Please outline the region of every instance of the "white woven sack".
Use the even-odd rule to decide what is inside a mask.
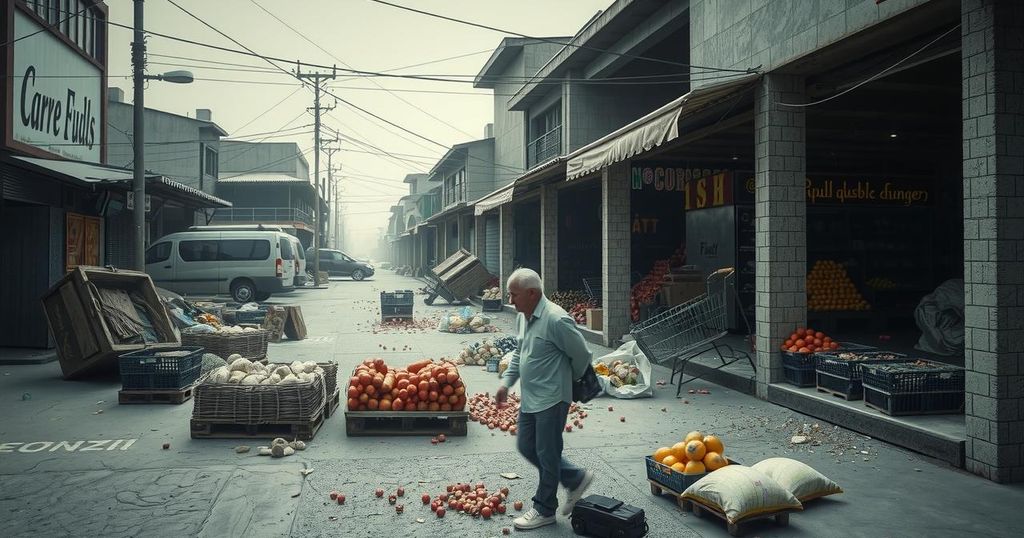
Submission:
[[[786,489],[777,482],[761,472],[745,466],[732,464],[710,473],[693,484],[683,493],[683,497],[723,514],[731,525],[752,517],[785,511],[802,509],[802,504]]]
[[[802,462],[788,458],[777,457],[767,459],[755,464],[750,468],[760,471],[773,479],[789,491],[799,500],[803,502],[829,495],[843,493],[843,489],[830,479],[806,464]]]

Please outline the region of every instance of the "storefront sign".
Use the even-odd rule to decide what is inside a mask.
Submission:
[[[833,204],[838,205],[864,204],[873,205],[889,205],[918,206],[930,204],[932,198],[929,185],[919,180],[859,179],[807,178],[806,183],[806,196],[808,204],[817,205]]]
[[[710,169],[694,169],[641,164],[637,164],[631,167],[631,189],[636,190],[650,190],[659,192],[670,191],[684,191],[684,184],[692,179],[707,176],[717,172]]]
[[[733,204],[733,174],[728,171],[720,171],[700,178],[685,182],[684,187],[685,196],[684,207],[687,211]]]
[[[100,119],[103,91],[102,71],[53,35],[46,31],[27,15],[14,8],[15,39],[35,33],[30,37],[18,40],[14,45],[13,91],[10,96],[11,123],[14,140],[64,157],[91,162],[99,162],[102,130]]]

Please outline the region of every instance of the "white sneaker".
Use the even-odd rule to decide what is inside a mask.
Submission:
[[[567,499],[561,510],[562,515],[567,516],[571,513],[575,505],[583,496],[593,481],[595,474],[591,471],[587,470],[581,483],[576,489],[569,491]]]
[[[556,523],[556,516],[543,516],[535,509],[532,508],[524,514],[513,521],[515,528],[522,530],[528,530],[537,528]]]

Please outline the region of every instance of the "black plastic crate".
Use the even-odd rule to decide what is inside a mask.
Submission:
[[[398,318],[403,319],[412,319],[413,315],[414,294],[412,290],[398,290],[391,292],[380,292],[380,300],[381,316],[382,320],[394,319]]]
[[[234,310],[234,317],[235,323],[240,324],[244,323],[249,324],[261,324],[265,319],[268,309],[262,308],[255,310]]]
[[[190,346],[175,348],[149,349],[124,354],[119,357],[119,364],[123,390],[181,389],[192,384],[198,379],[202,364],[203,348]]]
[[[699,474],[685,474],[675,471],[668,466],[656,461],[650,456],[645,456],[645,462],[648,479],[652,480],[677,493],[685,492],[688,487],[707,475],[707,472]],[[726,461],[728,465],[739,464],[726,456]]]
[[[793,366],[783,363],[784,381],[798,387],[816,387],[816,372],[813,365],[807,366]]]
[[[809,369],[813,371],[816,365],[815,354],[811,353],[800,353],[785,351],[780,351],[782,358],[783,366],[787,366],[792,368],[805,369]]]
[[[859,381],[861,377],[861,365],[874,362],[882,362],[905,361],[907,355],[884,351],[852,351],[857,354],[869,358],[860,361],[846,360],[839,358],[840,354],[846,351],[838,351],[815,353],[816,371],[825,373],[842,378]]]
[[[863,387],[863,398],[867,405],[891,416],[904,415],[937,414],[958,414],[964,412],[965,394],[963,390],[957,391],[892,394],[866,384]]]
[[[818,370],[816,373],[816,386],[820,392],[828,392],[841,397],[847,400],[858,400],[862,398],[863,394],[863,387],[860,379],[850,379],[843,376],[839,376]]]
[[[913,394],[937,392],[965,392],[965,370],[961,367],[923,360],[927,367],[908,367],[902,370],[888,370],[886,366],[898,366],[918,362],[910,359],[898,362],[875,363],[862,366],[863,383],[881,391],[892,394]]]
[[[501,299],[482,299],[482,310],[485,312],[501,312],[503,308],[503,304]]]

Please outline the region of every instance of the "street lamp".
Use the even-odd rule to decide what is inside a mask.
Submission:
[[[191,72],[178,70],[156,75],[148,75],[144,74],[146,51],[143,20],[144,8],[144,0],[134,0],[134,40],[132,44],[133,81],[134,85],[133,108],[133,195],[134,201],[133,216],[135,231],[134,269],[145,272],[145,253],[146,237],[145,214],[145,195],[144,130],[144,83],[148,80],[157,80],[182,84],[191,83],[194,79]]]

